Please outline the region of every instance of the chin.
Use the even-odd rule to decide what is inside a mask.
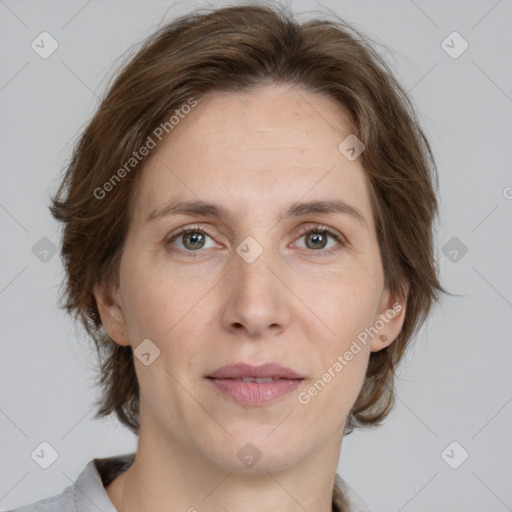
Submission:
[[[252,429],[252,434],[245,433],[238,435],[233,434],[229,439],[223,438],[223,442],[213,443],[208,443],[207,449],[204,456],[223,471],[238,473],[254,473],[277,472],[285,470],[299,463],[302,458],[306,457],[308,450],[301,435],[290,435],[289,431],[283,431],[279,436],[276,431],[270,434],[271,428]]]

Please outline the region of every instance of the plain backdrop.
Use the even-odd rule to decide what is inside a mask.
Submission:
[[[381,429],[355,432],[344,440],[338,471],[374,511],[512,511],[512,444],[510,435],[512,419],[512,273],[510,265],[512,222],[511,122],[512,110],[512,1],[326,0],[322,2],[291,1],[292,9],[304,19],[332,10],[383,45],[380,49],[411,96],[435,153],[440,175],[441,207],[437,247],[442,283],[459,297],[445,297],[414,341],[415,347],[400,366],[396,408]],[[205,3],[157,1],[0,1],[1,75],[0,84],[1,134],[0,224],[1,228],[0,305],[2,324],[0,372],[0,509],[5,510],[62,492],[92,458],[134,451],[137,440],[113,419],[93,420],[94,354],[84,334],[58,308],[57,295],[64,269],[54,249],[60,245],[60,231],[48,212],[49,194],[54,190],[75,138],[91,117],[114,64],[133,45],[148,36],[162,23]],[[48,442],[59,454],[49,469],[41,469],[30,456],[41,442]],[[45,60],[30,45],[46,30],[58,44],[57,50]],[[227,5],[211,0],[210,5]]]

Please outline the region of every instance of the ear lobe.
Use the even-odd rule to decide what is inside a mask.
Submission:
[[[402,328],[405,318],[409,286],[405,285],[402,296],[392,296],[385,290],[378,314],[375,319],[374,327],[378,330],[378,334],[372,339],[371,346],[371,352],[377,352],[391,345],[398,336]]]
[[[121,345],[126,346],[130,345],[130,341],[126,327],[123,311],[117,301],[115,295],[115,291],[111,292],[105,284],[101,283],[96,283],[93,288],[93,292],[104,329],[112,340]]]

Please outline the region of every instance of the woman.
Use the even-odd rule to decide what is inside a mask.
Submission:
[[[101,395],[97,417],[112,413],[138,436],[137,453],[91,461],[75,483],[60,495],[18,510],[187,511],[367,511],[363,502],[336,473],[343,436],[357,427],[378,425],[393,407],[393,373],[411,339],[441,292],[433,256],[433,223],[437,209],[434,163],[429,146],[405,93],[365,38],[343,22],[315,20],[299,23],[282,10],[247,5],[188,15],[160,28],[121,70],[78,143],[51,210],[64,227],[62,254],[67,275],[65,307],[80,318],[99,349]]]

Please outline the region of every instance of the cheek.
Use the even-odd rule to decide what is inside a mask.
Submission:
[[[307,386],[301,390],[297,397],[299,402],[305,431],[309,425],[316,432],[323,431],[328,432],[335,428],[342,428],[349,412],[357,399],[365,378],[369,355],[369,349],[365,347],[355,354],[349,351],[351,355],[347,358],[347,351],[334,351],[328,358],[328,363],[324,365]]]
[[[383,286],[383,276],[377,242],[372,240],[367,240],[362,238],[357,240],[358,249],[348,248],[340,253],[336,258],[325,260],[316,264],[306,263],[298,259],[292,261],[293,271],[288,276],[292,281],[294,288],[305,303],[318,316],[319,320],[323,320],[336,334],[350,333],[350,329],[364,328],[372,321],[376,312]]]
[[[379,273],[353,268],[337,274],[332,274],[325,279],[316,282],[303,293],[320,323],[325,326],[326,340],[332,340],[333,349],[340,350],[344,345],[367,327],[373,324],[377,310],[382,290],[382,281]]]
[[[327,327],[321,329],[322,335],[317,331],[315,336],[311,327],[304,323],[304,328],[310,330],[310,360],[318,362],[312,388],[307,389],[304,402],[311,398],[312,409],[319,407],[319,415],[323,406],[332,409],[335,416],[346,414],[355,401],[365,378],[370,352],[370,339],[365,334],[365,329],[373,325],[381,290],[379,274],[366,271],[338,276],[309,291],[308,298],[320,320],[314,323]]]
[[[186,276],[181,272],[158,271],[156,266],[132,262],[123,294],[124,316],[131,338],[132,344],[135,348],[143,339],[150,339],[160,350],[160,360],[174,377],[185,382],[195,370],[199,354],[204,352],[204,340],[208,339],[209,333],[212,327],[212,320],[219,315],[211,308],[216,307],[214,293],[205,294],[214,285],[207,280]],[[148,375],[146,371],[141,377],[141,382],[147,382]],[[147,385],[152,386],[158,384],[148,382]]]
[[[194,300],[196,293],[193,287],[185,286],[177,273],[160,272],[156,266],[148,264],[144,259],[127,259],[125,269],[123,287],[123,303],[124,317],[134,341],[141,337],[153,339],[161,341],[180,324],[180,319],[185,320],[193,305],[198,300]]]

